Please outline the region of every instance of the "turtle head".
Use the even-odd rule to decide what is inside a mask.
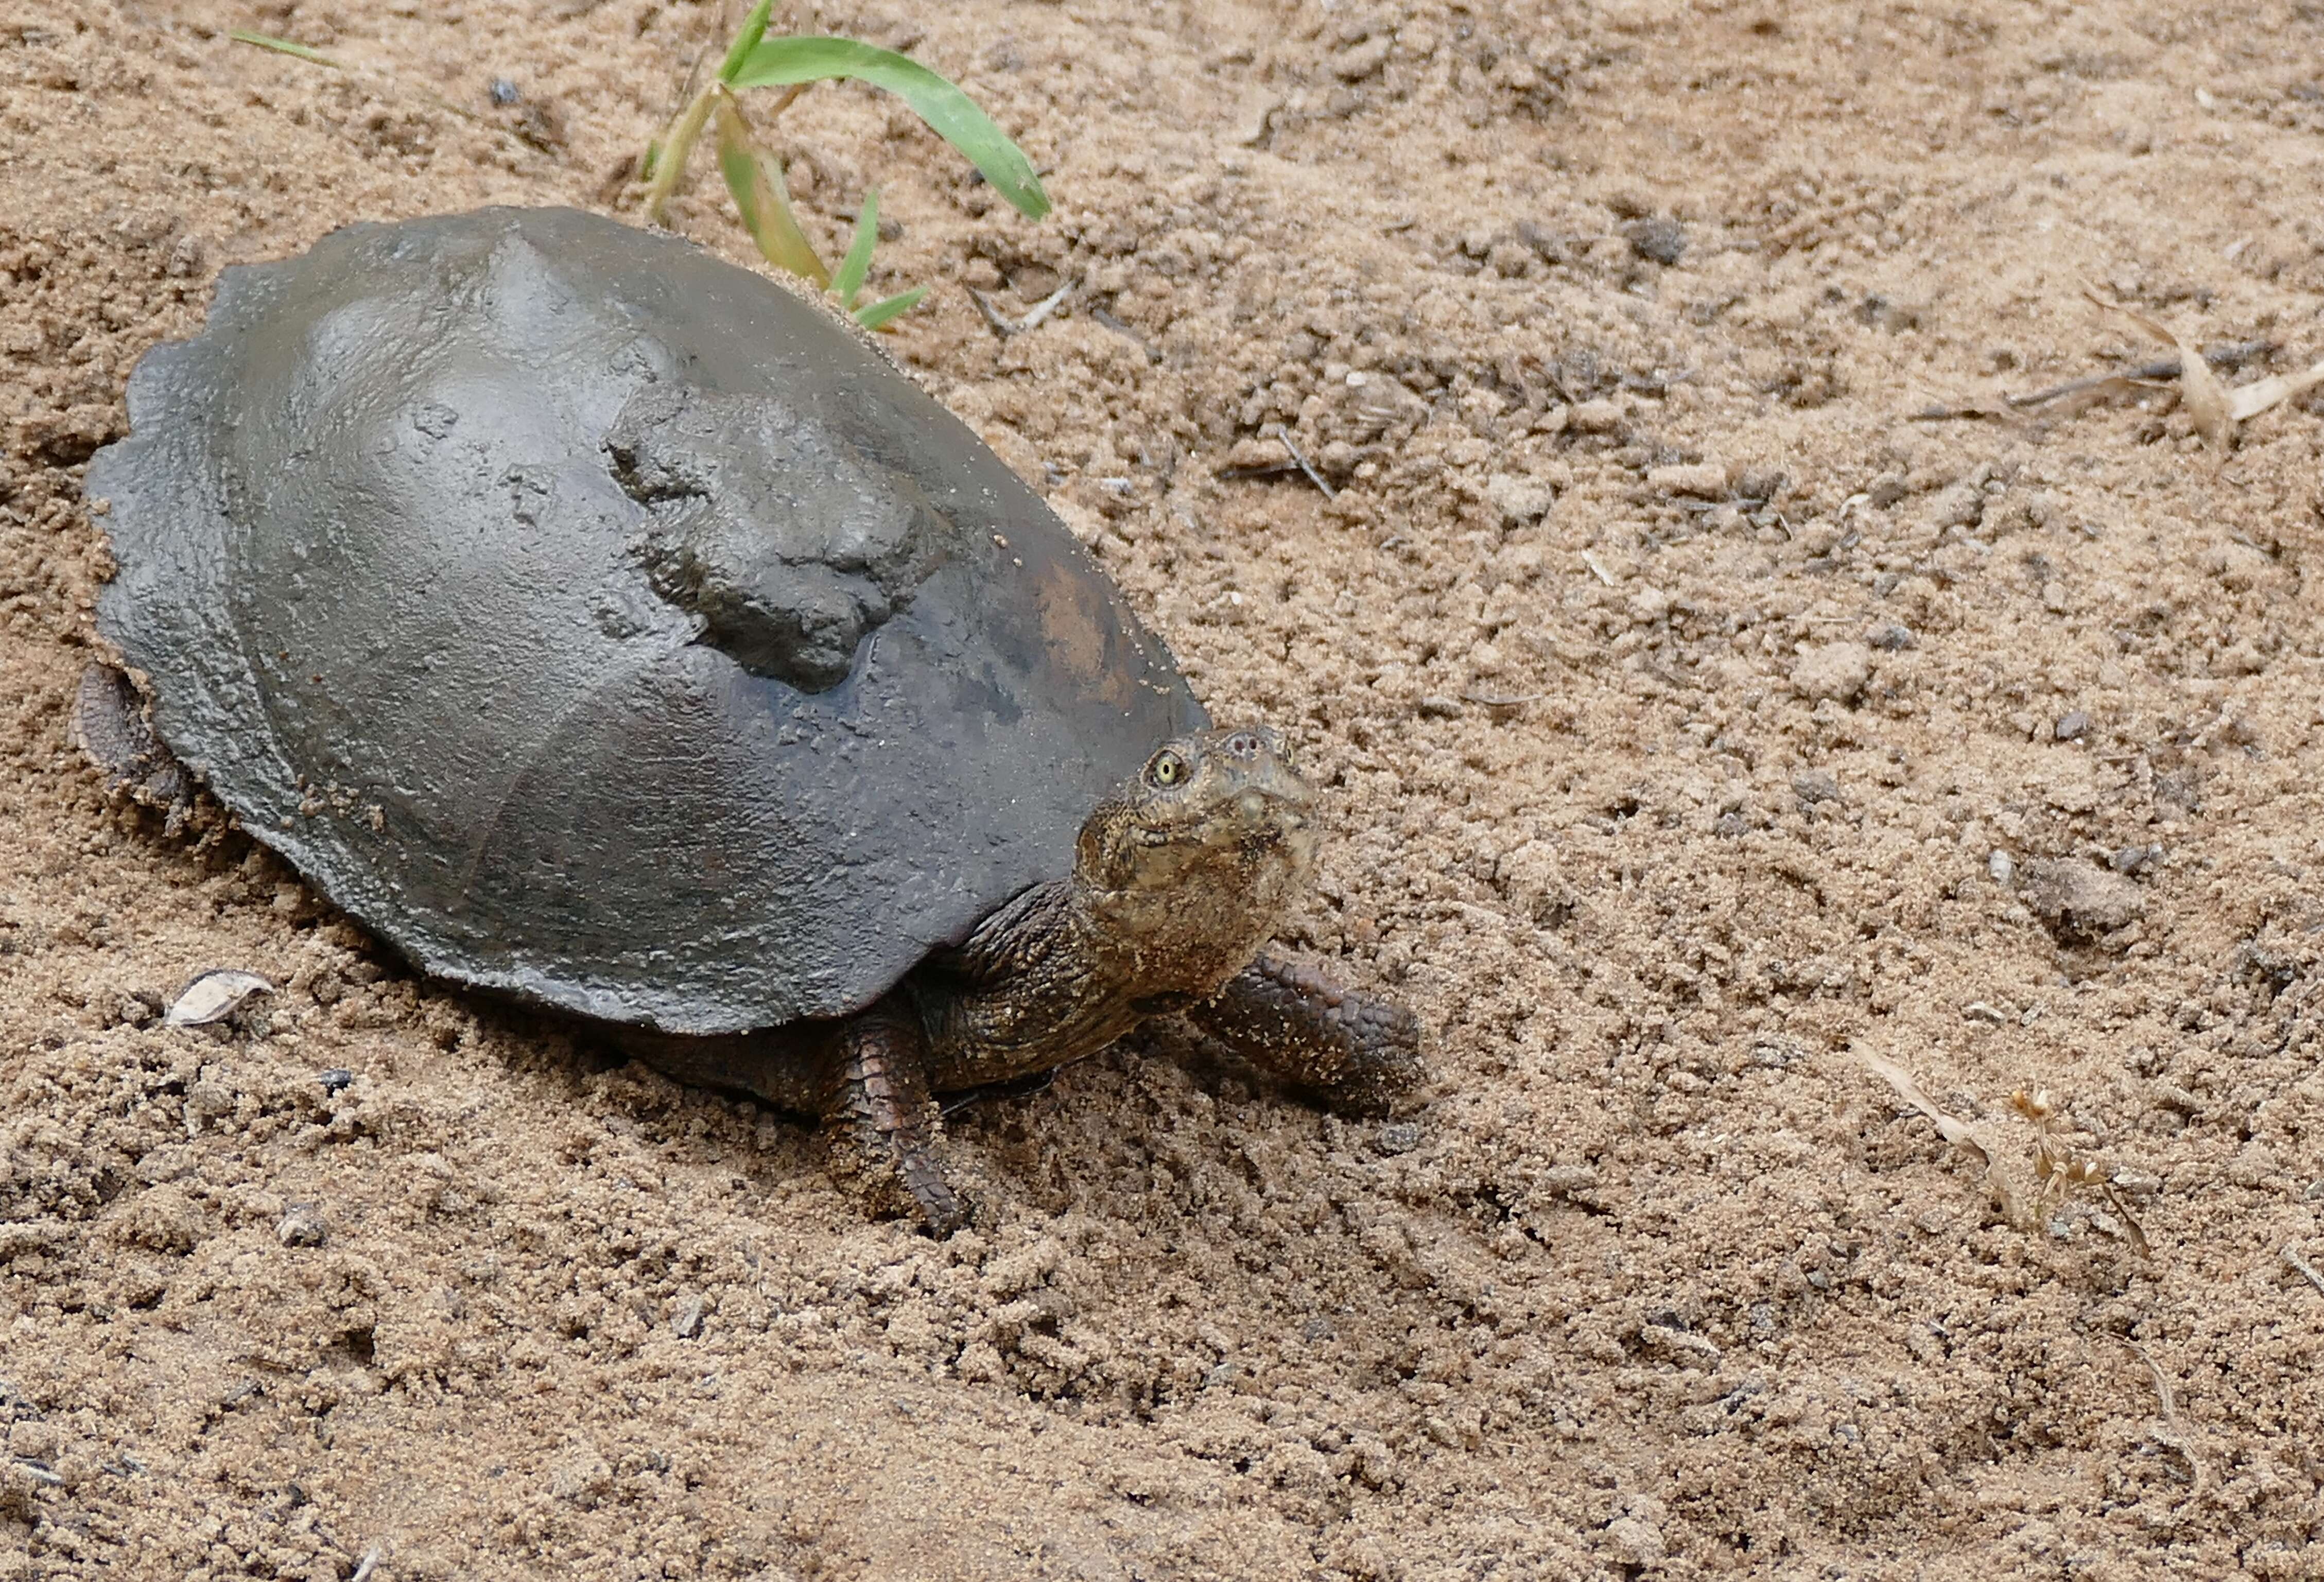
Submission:
[[[1312,817],[1314,788],[1296,772],[1288,746],[1270,729],[1256,725],[1194,732],[1167,742],[1090,814],[1080,832],[1075,872],[1085,903],[1139,959],[1167,967],[1165,976],[1188,978],[1188,992],[1204,992],[1240,970],[1274,932],[1304,889],[1313,870],[1316,837]]]

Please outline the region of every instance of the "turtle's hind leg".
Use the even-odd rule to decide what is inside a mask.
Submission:
[[[72,737],[106,776],[111,791],[163,812],[168,834],[176,835],[193,808],[193,781],[154,732],[143,698],[125,673],[112,666],[99,663],[86,667],[76,694],[71,724]]]
[[[1419,1083],[1425,1072],[1420,1058],[1421,1023],[1416,1015],[1400,1006],[1351,990],[1317,970],[1263,952],[1211,998],[1189,1008],[1185,1014],[1196,1026],[1259,1069],[1313,1094],[1331,1108],[1354,1114],[1386,1114]]]
[[[876,1168],[889,1168],[911,1197],[932,1232],[941,1237],[967,1224],[968,1209],[945,1176],[938,1154],[939,1117],[928,1086],[926,1035],[909,999],[895,995],[841,1022],[831,1033],[826,1069],[828,1084],[820,1109],[825,1125],[844,1133]]]

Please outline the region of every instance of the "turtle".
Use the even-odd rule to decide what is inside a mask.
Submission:
[[[945,1233],[971,1213],[943,1158],[938,1097],[1052,1070],[1167,1015],[1333,1108],[1385,1114],[1416,1090],[1423,1070],[1418,1017],[1269,946],[1311,877],[1319,834],[1315,796],[1285,737],[1263,722],[1214,726],[1170,655],[1046,502],[862,333],[807,298],[676,237],[574,209],[497,207],[336,230],[298,257],[225,270],[201,333],[149,351],[129,380],[130,432],[93,456],[84,484],[115,562],[96,611],[99,651],[76,700],[77,738],[119,791],[181,810],[198,785],[330,902],[428,975],[578,1021],[670,1076],[817,1116],[908,1214]]]

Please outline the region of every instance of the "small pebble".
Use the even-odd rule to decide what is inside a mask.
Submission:
[[[1729,478],[1726,467],[1717,463],[1707,462],[1689,464],[1674,464],[1650,468],[1646,476],[1649,487],[1662,493],[1711,499],[1721,498],[1729,493]]]
[[[297,1202],[290,1205],[278,1226],[278,1237],[283,1246],[312,1247],[323,1245],[327,1236],[327,1223],[318,1205],[311,1202]]]
[[[1828,772],[1821,770],[1807,770],[1795,775],[1792,782],[1793,789],[1803,804],[1812,806],[1819,803],[1840,800],[1842,792],[1835,777]]]
[[[698,1336],[702,1328],[705,1311],[705,1301],[699,1294],[689,1294],[678,1301],[672,1318],[672,1330],[678,1338],[690,1339]]]
[[[1494,474],[1488,479],[1485,488],[1486,501],[1495,509],[1504,527],[1513,527],[1538,520],[1550,511],[1555,496],[1552,485],[1536,477],[1510,474]]]
[[[1898,651],[1917,647],[1917,640],[1910,627],[1895,623],[1887,623],[1876,628],[1868,637],[1867,640],[1871,647],[1887,651]]]
[[[1869,683],[1871,658],[1867,646],[1848,640],[1803,648],[1791,676],[1794,688],[1809,700],[1827,698],[1844,703],[1853,700]]]
[[[1416,705],[1416,712],[1424,717],[1448,719],[1460,719],[1465,714],[1465,708],[1461,703],[1453,699],[1438,695],[1430,695],[1419,699]]]
[[[1963,481],[1941,491],[1932,501],[1930,514],[1931,524],[1940,531],[1968,529],[1978,524],[1985,510],[1986,497],[1980,485]]]
[[[1621,428],[1624,420],[1622,408],[1611,400],[1598,399],[1579,402],[1570,409],[1570,426],[1580,432],[1601,434],[1614,432]]]
[[[505,78],[494,78],[489,87],[489,95],[493,104],[499,106],[505,106],[516,104],[521,97],[520,90],[514,82]]]
[[[1374,1138],[1374,1145],[1381,1154],[1393,1155],[1407,1153],[1418,1147],[1422,1139],[1421,1129],[1416,1122],[1398,1122],[1381,1126]]]
[[[1995,883],[2006,888],[2013,883],[2015,872],[2015,863],[2008,852],[1996,848],[1988,856],[1987,872]]]
[[[2089,729],[2090,716],[2084,711],[2075,710],[2061,717],[2054,725],[2054,735],[2057,740],[2066,741],[2079,740]]]
[[[2029,863],[2025,893],[2028,905],[2067,943],[2086,943],[2125,928],[2143,916],[2146,894],[2127,877],[2076,858]]]
[[[1632,1516],[1625,1516],[1609,1523],[1603,1531],[1602,1541],[1605,1547],[1621,1567],[1633,1571],[1647,1568],[1660,1569],[1667,1550],[1665,1539],[1655,1528]]]
[[[336,1095],[352,1085],[355,1076],[352,1071],[343,1068],[330,1068],[318,1073],[318,1081],[327,1095]]]
[[[1624,225],[1621,231],[1636,254],[1641,258],[1666,265],[1676,264],[1683,255],[1688,242],[1683,225],[1672,218],[1665,216],[1639,219]]]
[[[1666,618],[1674,602],[1665,591],[1650,584],[1641,587],[1628,601],[1628,609],[1634,621],[1644,624],[1651,624]]]

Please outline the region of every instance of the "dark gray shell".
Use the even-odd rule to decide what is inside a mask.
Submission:
[[[300,259],[226,271],[204,334],[149,354],[130,382],[132,434],[90,464],[120,570],[99,603],[99,629],[150,681],[161,737],[246,824],[338,904],[428,970],[590,1016],[683,1033],[727,1033],[857,1009],[1026,886],[1068,872],[1079,822],[1161,741],[1204,719],[1170,659],[1056,518],[965,427],[819,308],[677,239],[571,210],[498,210],[337,231]]]

